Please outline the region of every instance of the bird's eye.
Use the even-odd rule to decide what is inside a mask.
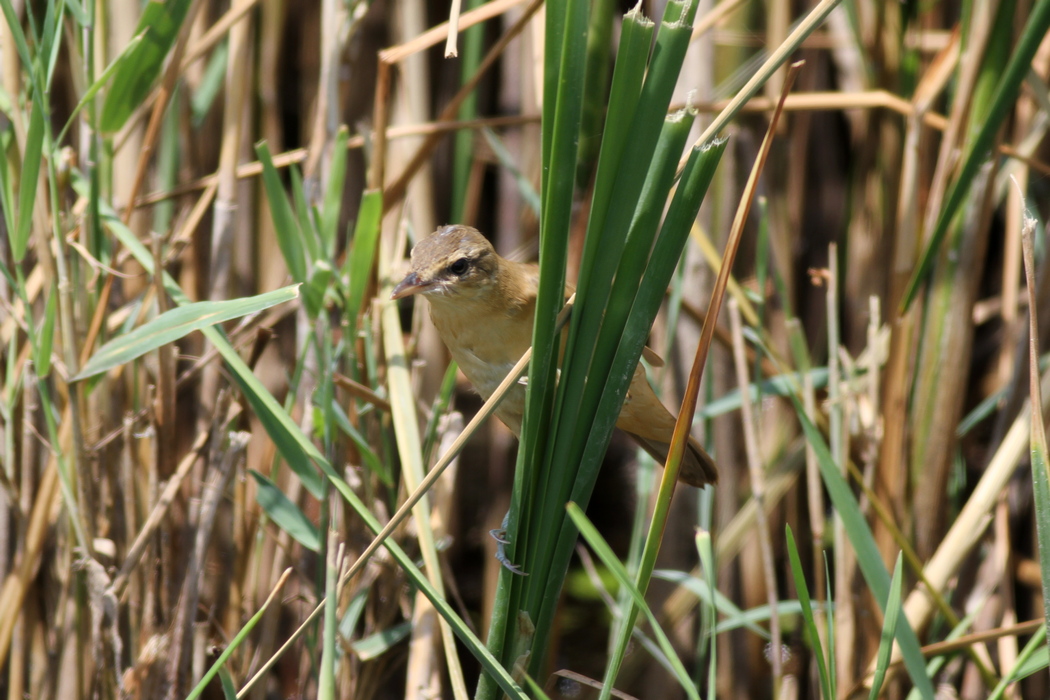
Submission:
[[[465,258],[459,258],[448,266],[448,270],[453,274],[460,276],[466,273],[469,267],[469,261]]]

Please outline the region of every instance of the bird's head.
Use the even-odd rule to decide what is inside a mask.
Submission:
[[[477,298],[489,291],[496,283],[499,266],[499,259],[492,246],[484,236],[474,228],[458,225],[448,225],[440,228],[418,242],[411,251],[410,271],[394,289],[390,298],[397,299],[416,294],[423,294],[433,301]]]

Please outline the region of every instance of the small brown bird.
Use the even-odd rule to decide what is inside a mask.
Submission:
[[[441,228],[420,241],[412,250],[410,271],[392,292],[393,300],[420,293],[429,300],[431,319],[455,361],[483,398],[487,400],[530,346],[539,278],[538,266],[506,260],[497,254],[489,241],[474,228],[451,224]],[[663,466],[677,419],[660,401],[646,379],[644,369],[638,365],[616,425],[633,438]],[[717,471],[712,459],[694,439],[690,438],[679,476],[680,482],[699,487],[717,481]],[[520,438],[525,402],[525,387],[519,384],[509,391],[495,414]]]

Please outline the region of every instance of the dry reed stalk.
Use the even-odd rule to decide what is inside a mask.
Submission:
[[[458,57],[457,43],[458,39],[460,17],[462,4],[461,0],[452,0],[449,14],[448,27],[448,34],[444,54],[445,58]]]
[[[443,23],[423,32],[397,46],[391,47],[381,52],[380,60],[392,64],[399,63],[408,57],[419,52],[437,45],[448,37],[449,29],[448,23]],[[458,26],[460,31],[467,29],[477,24],[502,15],[515,6],[522,4],[527,0],[495,0],[462,14],[459,19]]]
[[[389,119],[389,99],[392,66],[399,63],[412,54],[426,49],[447,37],[448,31],[447,25],[439,25],[406,44],[389,48],[379,53],[374,103],[373,127],[374,131],[373,156],[369,173],[370,189],[383,190],[386,180],[385,173],[387,130]],[[524,0],[498,0],[484,5],[461,16],[458,25],[460,29],[466,29],[474,24],[499,15]]]
[[[184,694],[190,660],[188,657],[192,642],[192,632],[197,612],[197,604],[203,582],[205,557],[212,538],[215,519],[236,462],[240,460],[251,436],[247,433],[232,432],[227,436],[222,434],[222,425],[217,424],[212,435],[213,449],[212,470],[201,491],[201,502],[192,549],[181,588],[178,607],[173,619],[171,631],[170,655],[167,666],[166,675],[168,700],[175,700]],[[219,442],[226,442],[220,448]]]
[[[917,117],[922,125],[943,131],[948,125],[947,118],[882,89],[854,93],[826,92],[794,93],[785,102],[784,111],[835,111],[866,110],[883,108],[905,117]],[[496,128],[538,123],[539,115],[524,114],[459,121],[444,120],[419,124],[390,125],[383,133],[377,129],[374,133],[374,139],[383,141],[422,135],[439,135],[458,130],[488,127]],[[213,174],[189,181],[170,190],[154,192],[138,197],[135,207],[143,207],[205,188],[217,182],[218,176]],[[998,146],[999,153],[1016,160],[1044,174],[1050,174],[1050,165],[1008,144]],[[304,147],[276,154],[273,158],[275,166],[280,169],[306,160],[308,153]],[[728,106],[729,100],[713,101],[700,101],[691,104],[697,111],[706,114],[717,114]],[[769,112],[774,106],[766,97],[756,97],[746,103],[741,110],[746,113]],[[256,177],[262,173],[262,165],[257,160],[238,165],[237,177],[241,179]],[[348,149],[359,149],[365,145],[367,138],[359,135],[350,137],[347,144]],[[671,110],[680,109],[683,105],[671,104]],[[0,332],[6,332],[6,321]]]
[[[741,405],[741,419],[743,424],[744,442],[753,499],[755,503],[756,527],[753,533],[758,539],[767,598],[770,614],[771,651],[769,655],[773,671],[774,692],[782,686],[783,678],[782,640],[777,602],[779,597],[770,527],[765,508],[766,486],[756,419],[747,389],[750,384],[744,348],[743,328],[738,303],[731,297],[728,304],[733,340],[733,357],[742,398]]]
[[[466,97],[476,88],[478,83],[511,41],[523,30],[541,5],[542,0],[531,0],[524,12],[504,33],[483,58],[474,74],[445,106],[436,118],[438,122],[448,121],[454,118]],[[429,136],[422,144],[400,174],[389,186],[381,187],[384,191],[384,212],[389,211],[405,194],[409,183],[425,163],[438,144],[440,136]],[[388,54],[380,54],[381,65],[400,53]],[[375,128],[384,130],[386,123],[377,118]],[[382,155],[377,138],[375,158],[378,160]],[[372,183],[382,185],[383,181],[376,176]],[[377,80],[377,97],[380,96],[379,84]],[[380,102],[377,98],[377,117]],[[384,73],[381,69],[381,80]]]
[[[780,46],[786,39],[789,33],[791,12],[788,1],[783,0],[776,0],[767,3],[764,46]],[[774,73],[764,85],[764,93],[768,99],[774,102],[781,93],[787,70],[787,66],[783,66]]]
[[[691,41],[695,41],[729,16],[730,14],[744,5],[744,0],[722,0],[718,4],[702,16],[697,18],[693,26],[693,31],[691,37]],[[771,99],[775,99],[774,95]]]
[[[141,518],[138,506],[142,503],[143,491],[136,476],[140,470],[134,448],[135,441],[134,420],[126,415],[123,422],[122,441],[120,456],[119,490],[122,507],[122,529],[117,550],[117,556],[128,551],[137,531]],[[143,594],[146,589],[145,577],[140,570],[133,578],[129,576],[125,591],[128,610],[143,610],[144,606]],[[128,639],[137,641],[143,638],[141,620],[135,615],[128,614]],[[117,594],[118,602],[121,595]]]
[[[496,128],[538,123],[540,117],[529,115],[509,115],[462,121],[430,122],[419,124],[393,125],[386,130],[386,139],[401,139],[423,135],[442,134],[465,129]],[[192,180],[166,191],[158,191],[141,196],[136,202],[136,207],[144,207],[177,197],[215,185],[219,179],[217,173]],[[279,169],[306,162],[309,151],[305,148],[297,148],[273,156],[274,166]],[[262,173],[262,164],[256,160],[238,165],[236,173],[239,179],[254,178]],[[348,138],[347,148],[351,150],[364,148],[368,140],[367,136],[358,135]]]
[[[250,65],[248,61],[251,23],[247,20],[232,25],[229,32],[229,49],[225,85],[226,100],[223,106],[222,136],[211,238],[209,299],[227,299],[231,289],[230,275],[233,255],[233,237],[238,200],[236,171],[242,136],[242,116],[247,106],[248,88],[251,82]],[[202,390],[204,400],[210,405],[215,395]],[[254,0],[237,0],[233,6],[254,4]],[[214,378],[210,381],[206,378],[203,385],[215,389]],[[205,376],[209,377],[213,374],[208,372]]]
[[[0,324],[0,340],[4,345],[8,345],[17,328],[26,329],[25,322],[25,311],[21,299],[16,299],[4,310],[10,313]],[[36,266],[27,277],[25,284],[26,295],[31,304],[37,300],[44,287],[44,282],[49,280],[45,276],[42,266]],[[25,343],[20,353],[27,353],[29,344]],[[21,358],[18,365],[22,365]]]
[[[0,610],[11,611],[20,610],[40,566],[45,542],[49,534],[51,517],[61,498],[57,462],[52,454],[37,487],[25,532],[23,555],[19,569],[10,573],[0,589]],[[0,616],[0,671],[9,660],[8,653],[13,632],[20,615],[13,614]],[[71,440],[71,432],[67,421],[63,421],[60,443],[68,445]]]
[[[807,439],[805,447],[806,498],[810,522],[814,589],[814,599],[820,603],[827,603],[827,581],[825,564],[826,560],[823,556],[823,545],[826,532],[826,523],[824,510],[823,487],[817,456],[812,444]],[[811,376],[807,373],[803,378],[803,406],[807,418],[815,423],[817,414],[815,393]],[[820,642],[824,649],[829,647],[825,610],[816,610],[815,615]],[[799,369],[806,370],[805,365]]]
[[[434,504],[431,516],[433,530],[440,541],[450,541],[454,536],[454,527],[458,519],[456,509],[456,493],[455,488],[460,464],[457,452],[452,452],[453,456],[444,476],[436,482],[432,491]],[[442,416],[437,429],[438,441],[434,454],[443,456],[450,453],[453,446],[464,431],[464,417],[459,411],[450,411]],[[454,571],[450,565],[447,547],[438,551],[441,558],[442,571],[450,596],[459,608],[468,627],[477,633],[468,613],[469,609],[462,598]]]
[[[853,589],[857,574],[856,554],[851,547],[844,546],[848,539],[840,516],[836,512],[832,518],[833,540],[837,545],[834,550],[834,577],[833,588],[836,605],[834,619],[836,677],[840,687],[851,684],[856,675],[857,614]],[[833,243],[828,246],[828,266],[824,281],[826,285],[826,319],[828,330],[828,443],[833,461],[844,474],[847,468],[847,454],[843,445],[844,435],[840,389],[838,313],[839,309],[839,282],[837,246]]]
[[[863,385],[866,389],[862,395],[867,404],[856,411],[863,416],[867,416],[863,426],[866,442],[864,449],[864,483],[870,490],[873,486],[879,457],[882,435],[881,412],[880,414],[881,365],[884,360],[879,358],[879,353],[874,350],[880,343],[879,338],[882,322],[881,304],[879,297],[874,295],[869,298],[869,308],[866,347],[872,351],[867,354],[867,362],[863,363],[864,373]]]
[[[1002,346],[997,369],[999,386],[1007,386],[1016,367],[1016,355],[1021,333],[1020,307],[1027,302],[1024,295],[1018,292],[1022,286],[1021,271],[1022,261],[1020,233],[1023,225],[1023,193],[1027,191],[1030,172],[1033,168],[1026,158],[1007,165],[1000,177],[1009,173],[1017,182],[1017,187],[1008,187],[1004,216],[1005,241],[1002,268],[1001,301],[1000,312],[1004,326]],[[1035,151],[1026,149],[1025,145],[1040,141],[1046,132],[1047,114],[1040,114],[1032,100],[1018,100],[1017,113],[1013,129],[1013,140],[1025,156],[1030,157]],[[1046,75],[1050,62],[1050,45],[1045,42],[1033,61],[1033,69],[1037,75]],[[1039,138],[1032,138],[1034,130]],[[1039,128],[1040,120],[1044,125]]]
[[[754,163],[739,197],[722,260],[720,264],[709,302],[706,321],[703,327],[677,419],[671,443],[671,449],[662,479],[661,490],[668,481],[676,479],[675,469],[669,467],[678,465],[699,399],[700,381],[709,353],[717,321],[747,220],[757,192],[759,180],[766,166],[786,100],[804,61],[798,61],[791,64],[775,109],[772,114]],[[720,130],[714,126],[723,120],[721,115],[714,120],[705,133],[711,135],[718,134]],[[707,143],[708,138],[697,140],[697,146]]]
[[[179,73],[185,73],[194,62],[201,58],[230,32],[232,37],[232,28],[253,9],[259,4],[261,0],[239,0],[232,3],[231,7],[200,36],[186,49],[179,67]]]
[[[1025,622],[961,636],[947,641],[927,645],[921,648],[925,656],[932,657],[966,649],[975,644],[1010,637],[1016,637],[1028,635],[1045,624],[1044,620],[1036,619]]]
[[[157,430],[155,442],[155,460],[158,466],[158,472],[162,479],[168,479],[174,471],[177,448],[175,441],[176,429],[176,405],[175,384],[176,362],[175,348],[173,344],[167,343],[158,348],[158,362],[156,392],[156,398],[153,409]],[[153,289],[157,304],[158,315],[168,310],[167,293],[164,288],[163,278],[165,269],[163,262],[162,237],[154,232],[152,239],[154,270]]]
[[[1019,462],[1026,455],[1030,430],[1030,408],[1026,405],[1020,411],[999,447],[991,458],[981,478],[945,536],[940,540],[937,550],[924,566],[923,574],[930,588],[939,592],[945,590],[974,546],[983,538],[984,532],[992,521],[991,512]],[[925,585],[918,587],[908,595],[903,605],[903,610],[912,626],[917,629],[926,625],[935,610]],[[1044,414],[1050,406],[1050,372],[1043,375],[1041,386],[1044,399]]]
[[[335,135],[340,125],[340,59],[349,35],[348,29],[350,18],[346,3],[324,0],[321,4],[321,64],[313,123],[307,148],[308,156],[304,164],[303,173],[309,193],[311,182],[321,183],[316,187],[316,200],[321,201],[325,190]]]
[[[34,495],[38,492],[35,480],[39,455],[33,427],[37,420],[38,404],[32,364],[23,362],[24,372],[22,395],[22,446],[18,509],[20,517],[16,520],[14,549],[12,563],[19,562],[25,563],[30,555],[27,549],[31,530],[31,521],[29,517],[33,511]],[[30,606],[24,606],[18,614],[12,614],[14,626],[11,631],[8,683],[8,697],[14,700],[23,696],[27,685],[24,670],[26,661],[31,655],[31,631],[36,623],[36,615]],[[6,569],[4,587],[0,589],[0,600],[6,591],[8,579],[16,573],[11,569]],[[31,683],[27,691],[32,692],[33,688]],[[0,670],[4,664],[0,656]],[[4,611],[16,608],[2,607]]]
[[[124,597],[131,575],[135,570],[152,538],[166,516],[168,510],[182,487],[182,483],[207,443],[210,431],[199,433],[191,449],[182,459],[177,468],[165,484],[163,490],[154,502],[150,513],[139,530],[110,586],[110,592],[118,598]],[[231,422],[237,413],[232,413],[226,422]]]
[[[181,57],[184,53],[197,12],[203,4],[201,0],[193,0],[188,10],[172,51],[172,57],[155,92],[150,120],[140,146],[135,173],[128,186],[128,193],[122,222],[128,226],[135,211],[133,204],[137,199],[139,191],[145,179],[151,159],[154,144],[158,136],[166,108],[180,73],[177,69]],[[90,352],[96,341],[108,308],[114,277],[109,275],[105,281],[96,304],[95,310],[81,346],[82,354]],[[123,21],[134,15],[130,12],[121,15]],[[119,244],[115,244],[114,255],[119,249]]]
[[[993,527],[994,546],[990,555],[994,565],[988,568],[993,573],[988,578],[993,579],[987,583],[997,588],[997,594],[1001,601],[1002,612],[998,617],[998,627],[1015,627],[1018,621],[1012,578],[1014,567],[1010,534],[1010,516],[1006,493],[1000,496],[995,508]],[[1017,637],[1010,635],[1004,635],[998,638],[997,649],[998,667],[1003,675],[1012,671],[1017,663],[1019,652]],[[1010,700],[1019,700],[1016,687],[1007,694]]]
[[[916,371],[913,414],[916,418],[910,455],[910,479],[916,494],[912,505],[919,553],[929,557],[943,528],[947,504],[944,497],[955,439],[954,428],[961,414],[964,391],[962,383],[944,380],[968,367],[972,342],[972,307],[988,237],[988,218],[991,214],[992,188],[986,186],[994,175],[994,166],[989,175],[980,177],[972,188],[966,219],[957,224],[965,241],[950,245],[960,253],[958,261],[939,265],[930,284],[931,293],[927,308],[930,315],[925,325],[923,348]],[[942,143],[926,209],[924,230],[932,232],[951,176],[956,170],[959,151],[971,122],[970,108],[985,58],[985,50],[996,22],[998,1],[975,7],[967,51],[961,58],[957,90],[954,95],[950,121]]]
[[[941,91],[957,59],[957,48],[952,52],[943,52],[925,74],[919,84],[905,124],[897,200],[897,209],[891,250],[892,260],[886,287],[886,308],[898,309],[920,250],[921,203],[919,199],[923,155],[921,139],[930,104]],[[907,514],[908,477],[906,444],[908,423],[909,374],[915,352],[914,333],[919,310],[913,308],[892,320],[890,350],[887,360],[882,391],[883,433],[874,490],[899,520]],[[885,563],[896,555],[893,535],[879,522],[873,532]]]
[[[744,348],[748,361],[752,363],[758,358],[761,363],[761,368],[764,374],[771,376],[777,374],[777,367],[773,361],[763,354],[760,358],[754,349],[749,346]],[[706,318],[706,313],[687,301],[682,300],[682,309],[691,320],[702,325]],[[732,344],[731,332],[722,326],[715,327],[714,340],[725,349],[732,349]],[[735,280],[731,280],[732,285],[738,284]],[[738,298],[734,295],[734,299]]]
[[[241,149],[243,116],[247,112],[252,66],[249,60],[250,54],[251,24],[249,17],[230,26],[224,88],[225,99],[222,115],[222,131],[208,260],[209,279],[206,284],[209,300],[227,300],[232,290],[232,276],[235,248],[235,233],[239,209],[243,206],[236,176],[236,169]],[[216,410],[216,402],[221,386],[220,367],[216,362],[204,366],[199,387],[196,428],[198,432],[206,432]],[[191,481],[194,485],[200,482],[205,464],[202,462]],[[252,0],[235,0],[234,7],[253,4]],[[175,54],[170,61],[177,66],[182,54]],[[211,343],[205,343],[205,353],[213,348]]]

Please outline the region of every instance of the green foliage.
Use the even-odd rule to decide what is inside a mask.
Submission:
[[[374,264],[382,214],[382,192],[377,190],[369,190],[364,193],[342,275],[348,288],[347,296],[346,315],[350,322],[352,328],[356,329],[357,319],[364,310],[365,293],[368,286]]]
[[[54,332],[57,315],[57,299],[58,295],[56,286],[52,284],[52,290],[48,296],[41,328],[36,335],[35,360],[37,367],[37,375],[42,379],[49,375],[51,367],[51,355],[53,346]]]
[[[868,700],[877,700],[881,690],[889,664],[899,618],[901,612],[902,580],[902,573],[901,556],[898,555],[891,584],[890,596],[883,608],[885,612],[884,621],[877,658],[875,672]]]
[[[142,36],[142,41],[126,52],[126,59],[117,70],[111,88],[106,97],[102,111],[99,127],[103,132],[115,132],[122,128],[131,115],[147,97],[163,68],[165,60],[174,44],[193,0],[170,0],[163,2],[152,0],[143,9],[135,34]]]
[[[113,339],[97,350],[78,374],[70,379],[74,381],[82,380],[138,358],[152,350],[180,339],[194,331],[208,328],[232,319],[260,312],[273,306],[291,301],[299,297],[299,284],[287,287],[260,295],[226,301],[206,301],[186,304],[170,310],[126,334]]]
[[[318,527],[311,522],[297,505],[290,500],[275,483],[255,470],[249,471],[256,481],[257,491],[257,500],[272,521],[310,551],[319,553],[322,548],[321,534]]]
[[[642,593],[635,585],[627,571],[578,505],[570,502],[565,509],[581,534],[622,588],[628,592],[635,604],[645,615],[665,657],[673,669],[676,679],[689,698],[699,700],[700,696],[668,638],[646,602]],[[612,689],[611,684],[604,682],[601,697],[608,698]],[[622,661],[622,656],[612,658],[609,665],[619,665]],[[633,626],[632,621],[620,621],[626,626]]]
[[[822,435],[806,414],[799,397],[792,395],[791,399],[808,442],[816,454],[822,479],[835,510],[841,518],[846,535],[856,553],[858,565],[867,584],[881,607],[890,598],[891,580],[882,560],[870,529],[853,494],[834,461]],[[935,695],[932,684],[925,670],[925,663],[917,636],[911,625],[902,620],[896,631],[896,637],[901,649],[906,667],[914,683],[926,700],[932,699]]]
[[[822,697],[826,700],[833,700],[837,697],[835,693],[834,662],[834,647],[828,643],[826,654],[822,644],[812,607],[808,586],[791,527],[787,525],[786,530],[786,540],[793,579],[799,596],[804,622],[804,634],[816,661]]]
[[[307,280],[307,265],[303,249],[309,232],[300,228],[300,221],[292,207],[270,153],[268,145],[264,142],[256,145],[256,151],[263,168],[263,182],[266,190],[268,203],[275,227],[279,247],[294,281],[304,284]]]
[[[44,125],[46,110],[42,99],[37,99],[34,104],[30,116],[29,126],[25,149],[22,159],[22,171],[19,178],[17,220],[11,239],[12,254],[16,263],[21,262],[25,255],[28,244],[33,216],[33,211],[42,160],[44,140]]]
[[[952,220],[959,211],[982,164],[986,162],[996,135],[1015,101],[1022,82],[1030,69],[1032,59],[1050,27],[1050,0],[1037,0],[1028,15],[1024,30],[1015,45],[1007,67],[997,78],[995,89],[986,117],[977,134],[970,142],[956,178],[947,195],[933,231],[926,238],[927,242],[902,301],[902,311],[910,306],[931,268]]]

